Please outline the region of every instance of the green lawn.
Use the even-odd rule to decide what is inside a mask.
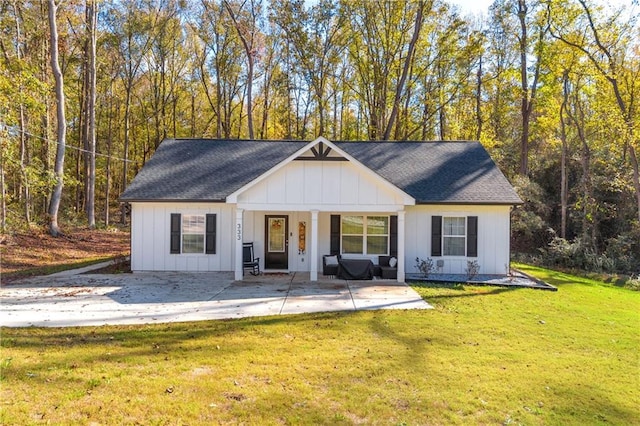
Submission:
[[[36,328],[2,329],[1,354],[0,424],[207,424],[211,423],[294,424],[638,424],[640,420],[640,293],[564,274],[518,265],[522,269],[559,287],[559,292],[467,286],[415,286],[436,309],[428,311],[385,311],[300,315],[161,325],[48,329]]]

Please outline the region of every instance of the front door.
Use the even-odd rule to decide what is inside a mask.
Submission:
[[[288,270],[288,216],[265,216],[265,239],[266,243],[265,252],[265,269],[275,269]]]

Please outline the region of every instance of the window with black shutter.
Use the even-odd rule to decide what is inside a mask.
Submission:
[[[171,214],[170,237],[170,254],[179,254],[181,246],[181,214],[174,213]]]
[[[431,256],[455,256],[478,257],[478,216],[473,216],[464,217],[460,216],[445,217],[438,216],[432,216]]]
[[[330,232],[330,254],[335,255],[340,254],[340,230],[341,224],[340,215],[331,215]]]
[[[478,231],[478,216],[469,216],[467,219],[467,257],[477,257],[478,255],[477,247]]]
[[[390,240],[389,255],[397,258],[398,252],[398,216],[390,216]]]
[[[170,222],[170,254],[188,253],[195,254],[201,253],[212,254],[216,254],[216,231],[217,229],[216,214],[199,215],[172,213]]]
[[[206,254],[216,254],[216,214],[207,214],[206,217],[205,250]]]
[[[432,216],[431,233],[431,256],[437,257],[442,256],[442,216]]]

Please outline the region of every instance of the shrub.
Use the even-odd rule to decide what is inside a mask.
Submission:
[[[473,260],[473,261],[468,260],[467,263],[467,267],[465,270],[467,277],[468,280],[472,280],[478,275],[480,268],[480,266],[477,260]]]
[[[427,258],[426,260],[416,257],[415,262],[416,260],[416,263],[415,268],[422,273],[422,274],[424,278],[428,278],[428,277],[433,270],[434,268],[434,263],[432,259],[431,258]]]
[[[548,248],[542,250],[543,256],[543,263],[549,266],[558,266],[566,268],[574,268],[592,272],[626,273],[627,274],[636,272],[639,266],[636,257],[633,252],[633,241],[623,235],[607,240],[607,248],[604,253],[600,254],[595,251],[592,247],[584,243],[581,238],[575,238],[572,242],[559,237],[554,237],[547,247]]]
[[[630,273],[636,272],[640,266],[639,263],[640,261],[634,252],[634,240],[629,236],[624,234],[607,240],[604,255],[611,260],[613,264],[610,270],[611,272]]]
[[[625,282],[624,287],[636,291],[640,291],[640,274],[634,277],[631,277]]]

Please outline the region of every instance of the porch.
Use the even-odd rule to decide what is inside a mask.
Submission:
[[[280,273],[297,275],[297,279],[316,282],[325,280],[330,277],[323,276],[323,255],[339,255],[340,261],[351,260],[370,260],[377,268],[382,258],[388,259],[395,258],[393,265],[395,282],[404,283],[405,273],[405,224],[405,212],[401,206],[385,207],[383,211],[379,206],[376,210],[364,210],[352,205],[340,207],[336,206],[330,211],[312,210],[308,211],[276,209],[271,210],[264,206],[259,210],[236,208],[234,229],[235,251],[234,278],[239,281],[250,278],[251,274],[245,268],[245,245],[251,244],[251,255],[249,261],[259,266],[260,271],[273,274]],[[350,226],[361,231],[352,231],[345,239],[342,234],[348,219],[359,223]]]

